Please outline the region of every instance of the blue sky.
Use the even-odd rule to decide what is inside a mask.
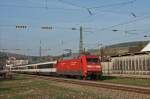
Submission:
[[[104,46],[123,42],[143,40],[149,40],[150,38],[144,38],[144,35],[150,35],[150,18],[147,16],[150,16],[150,6],[149,8],[150,0],[136,0],[135,2],[124,5],[108,6],[107,5],[129,2],[133,0],[62,0],[63,2],[56,0],[0,0],[0,48],[3,49],[8,49],[9,52],[19,53],[29,55],[39,55],[40,39],[42,42],[42,55],[57,55],[62,54],[64,49],[72,49],[73,51],[77,51],[79,46],[79,30],[71,30],[72,27],[78,28],[83,25],[84,33],[84,47],[87,49],[94,48],[98,48],[98,43],[102,43]],[[18,24],[29,25],[29,28],[25,29],[17,29],[14,27]],[[55,28],[52,30],[42,30],[41,27],[43,26],[51,26]],[[90,9],[93,15],[90,15],[86,8],[99,7],[105,5],[107,6],[95,9]],[[119,25],[112,28],[111,26],[122,23],[131,22],[132,23]],[[111,31],[115,29],[118,30],[117,32]],[[23,50],[13,50],[17,48]],[[33,49],[29,51],[25,49]],[[43,50],[45,49],[52,49],[50,50]]]

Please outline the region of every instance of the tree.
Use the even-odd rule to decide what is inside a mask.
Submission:
[[[6,60],[8,59],[8,55],[7,57],[6,53],[4,53],[0,52],[0,70],[3,69],[6,64]]]

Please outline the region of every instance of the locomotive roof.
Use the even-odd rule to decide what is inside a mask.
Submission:
[[[150,50],[150,42],[140,51],[143,52],[149,52]]]
[[[73,55],[69,56],[63,57],[64,60],[71,59],[75,59],[79,58],[79,56],[80,55]],[[84,56],[86,56],[88,58],[98,58],[98,56],[94,55],[81,55],[80,57]]]

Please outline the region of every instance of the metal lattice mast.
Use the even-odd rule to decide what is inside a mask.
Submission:
[[[80,56],[83,52],[83,29],[81,25],[80,30],[80,36],[79,49],[79,54]]]
[[[41,39],[40,41],[40,45],[39,52],[40,58],[42,55],[42,50],[41,43]]]

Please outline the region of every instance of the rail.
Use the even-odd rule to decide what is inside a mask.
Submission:
[[[41,76],[34,75],[30,75],[28,76],[35,77],[42,79],[55,81],[68,83],[81,85],[85,86],[89,86],[103,88],[117,90],[132,92],[143,94],[145,94],[150,95],[150,87],[142,87],[136,86],[126,85],[120,84],[106,83],[94,81],[79,80],[73,79],[61,78],[55,77]]]

